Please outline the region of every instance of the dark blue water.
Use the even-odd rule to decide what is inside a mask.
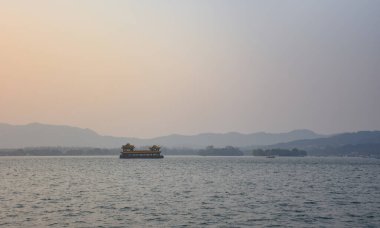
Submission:
[[[165,227],[178,226],[201,227],[207,226],[220,227],[249,227],[253,226],[266,227],[380,227],[380,160],[356,158],[277,158],[273,159],[249,157],[172,157],[168,156],[160,160],[122,160],[115,157],[0,157],[0,226],[19,227],[98,227]]]

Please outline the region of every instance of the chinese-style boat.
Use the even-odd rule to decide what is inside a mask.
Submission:
[[[160,146],[156,145],[154,145],[147,150],[135,150],[135,146],[129,143],[126,144],[121,147],[122,150],[120,156],[121,159],[135,159],[139,158],[146,159],[154,159],[165,158],[163,157],[165,156],[161,155]]]

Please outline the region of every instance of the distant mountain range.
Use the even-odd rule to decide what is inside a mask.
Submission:
[[[157,144],[164,147],[177,148],[185,147],[198,148],[203,148],[209,145],[213,145],[216,147],[233,146],[238,147],[260,146],[288,142],[296,140],[315,139],[325,137],[308,130],[297,130],[286,133],[264,133],[264,132],[248,134],[234,133],[226,133],[222,134],[212,133],[207,133],[189,136],[183,135],[171,135],[148,139],[144,139],[123,137],[103,136],[90,129],[84,129],[75,127],[51,125],[36,123],[21,125],[0,124],[0,148],[48,147],[88,147],[111,148],[118,148],[127,142],[132,143],[139,147],[148,145]]]
[[[183,135],[171,135],[148,139],[122,137],[102,136],[92,130],[79,128],[75,127],[51,125],[36,123],[25,125],[18,125],[0,124],[0,155],[118,155],[120,146],[128,142],[134,144],[138,147],[142,147],[155,144],[162,145],[164,154],[186,155],[184,154],[193,155],[198,154],[199,150],[211,145],[217,148],[229,146],[238,147],[247,155],[252,155],[252,149],[291,149],[296,148],[307,151],[307,155],[322,156],[350,156],[371,157],[380,158],[380,131],[363,131],[351,133],[345,133],[328,136],[317,134],[309,130],[297,130],[286,133],[254,133],[250,134],[232,133],[219,134],[211,133],[207,133],[189,136]],[[22,150],[17,150],[20,148],[29,148]]]

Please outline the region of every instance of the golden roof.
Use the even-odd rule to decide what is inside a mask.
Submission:
[[[138,150],[134,151],[124,151],[120,153],[127,154],[160,154],[161,152],[162,151],[158,151],[142,150]]]

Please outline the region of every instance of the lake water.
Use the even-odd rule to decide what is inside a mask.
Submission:
[[[218,157],[182,157],[168,156],[160,160],[123,160],[116,157],[0,157],[0,226],[11,227],[149,227],[232,227],[274,227],[380,227],[380,160],[359,158],[316,158],[312,157],[296,158]]]

